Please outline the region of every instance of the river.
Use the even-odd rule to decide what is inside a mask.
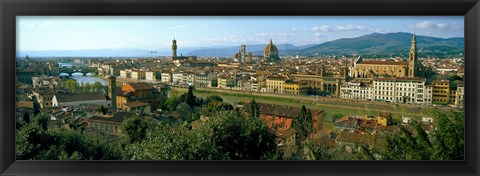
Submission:
[[[88,82],[91,84],[98,81],[99,82],[103,85],[108,85],[108,81],[97,77],[96,78],[94,74],[88,73],[84,76],[83,74],[78,72],[79,73],[73,73],[71,77],[71,78],[76,80],[79,84],[83,84],[87,82]],[[75,64],[63,63],[59,63],[59,67],[71,67]],[[70,76],[66,73],[60,73],[60,76]]]

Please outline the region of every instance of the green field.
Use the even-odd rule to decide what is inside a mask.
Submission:
[[[264,103],[289,106],[296,107],[300,107],[304,104],[308,109],[322,110],[325,112],[324,116],[324,120],[331,122],[336,119],[333,119],[335,115],[359,116],[363,116],[368,115],[375,116],[382,112],[387,112],[392,113],[392,115],[395,119],[399,119],[403,116],[407,116],[415,118],[419,118],[423,116],[428,116],[432,110],[431,108],[414,109],[400,106],[393,111],[375,109],[376,107],[372,105],[360,105],[356,104],[356,106],[344,106],[338,105],[326,104],[316,105],[313,101],[309,100],[305,100],[281,97],[265,96],[260,95],[244,94],[232,92],[217,92],[206,90],[195,90],[194,93],[196,97],[205,98],[211,95],[217,95],[223,98],[224,102],[227,102],[233,105],[237,105],[237,102],[241,102],[245,100],[250,100],[254,98],[257,102]],[[176,88],[174,89],[180,93],[186,92],[186,89],[180,88]]]

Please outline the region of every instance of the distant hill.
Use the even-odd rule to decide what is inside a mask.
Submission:
[[[21,51],[17,52],[17,57],[22,58],[27,55],[30,57],[151,57],[152,55],[151,51],[157,51],[152,56],[171,56],[172,52],[171,48],[164,48],[156,50],[132,49],[98,49],[76,50],[52,50],[30,51]],[[177,52],[178,54],[185,53],[189,52],[193,50],[203,49],[207,47],[185,47],[183,48],[179,48]]]
[[[354,38],[345,38],[323,43],[307,48],[299,50],[294,50],[286,51],[288,55],[305,55],[309,56],[326,55],[346,55],[359,54],[370,57],[407,56],[410,48],[413,34],[400,32],[398,33],[388,33],[386,34],[374,33]],[[421,57],[427,56],[440,57],[464,54],[464,38],[448,38],[448,39],[416,35],[417,47],[417,52],[420,58]]]
[[[297,46],[290,44],[276,44],[281,56],[293,56],[297,55],[308,56],[350,56],[354,54],[359,54],[365,57],[407,57],[409,51],[413,34],[409,33],[400,32],[398,33],[388,33],[384,34],[378,33],[374,33],[354,38],[344,38],[318,44],[312,44],[301,46]],[[17,52],[17,57],[24,58],[27,54],[31,57],[152,57],[150,50],[138,49],[96,49],[92,50],[70,50],[66,51],[62,50],[34,51],[21,51]],[[419,57],[423,57],[427,56],[434,57],[446,57],[463,55],[464,51],[464,38],[440,38],[417,35],[417,52]],[[240,45],[236,46],[198,47],[179,47],[177,53],[186,56],[195,55],[201,57],[209,56],[230,57],[240,50]],[[266,44],[258,44],[254,45],[246,45],[247,52],[251,52],[255,55],[262,55]],[[153,56],[171,56],[171,48],[163,48],[158,50]]]

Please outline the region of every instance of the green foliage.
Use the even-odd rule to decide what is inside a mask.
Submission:
[[[445,114],[443,113],[437,113],[437,129],[433,135],[433,143],[434,147],[433,158],[439,160],[464,160],[464,116],[463,112],[453,112],[450,118]]]
[[[91,85],[91,90],[92,88],[94,92],[101,92],[103,90],[103,86],[100,82],[96,81]]]
[[[190,107],[194,107],[196,104],[196,98],[193,94],[193,87],[191,86],[190,85],[186,94],[184,102],[190,106]]]
[[[145,140],[139,143],[128,145],[126,149],[127,159],[140,160],[238,160],[247,159],[251,160],[264,159],[272,159],[276,154],[276,140],[275,132],[270,129],[258,119],[248,118],[248,119],[233,111],[227,111],[218,113],[212,117],[202,126],[198,128],[190,129],[184,126],[173,127],[166,124],[162,124],[149,129]]]
[[[77,89],[79,86],[78,82],[75,80],[71,79],[67,81],[66,84],[66,88],[72,92],[74,93],[78,90]]]
[[[91,91],[91,86],[89,82],[86,82],[83,86],[83,92],[86,93]]]
[[[175,111],[176,111],[177,106],[181,103],[185,101],[187,94],[185,93],[179,96],[175,95],[173,95],[164,103],[164,108],[172,112]]]
[[[205,115],[209,116],[214,114],[218,112],[227,111],[233,110],[234,109],[232,105],[231,104],[218,101],[212,101],[206,105],[205,110]]]
[[[63,130],[51,131],[45,129],[36,123],[31,123],[26,125],[18,131],[16,141],[17,146],[16,159],[21,160],[116,160],[121,159],[121,156],[115,148],[105,141],[84,135],[78,131],[74,130]]]
[[[40,114],[36,116],[35,115],[34,123],[40,126],[42,129],[46,130],[48,129],[48,125],[49,117],[47,114],[40,113],[42,114]]]
[[[176,111],[180,116],[181,119],[185,121],[192,121],[192,117],[193,111],[191,107],[187,104],[183,102],[182,102],[177,106]]]
[[[26,111],[23,117],[24,122],[26,123],[30,123],[30,117],[28,113]]]
[[[223,100],[220,96],[216,95],[211,95],[209,96],[205,99],[204,104],[208,104],[207,105],[212,102],[214,101],[223,102]]]
[[[454,112],[450,113],[451,117],[444,113],[436,112],[436,122],[435,126],[436,130],[432,131],[430,135],[424,130],[419,122],[413,122],[410,129],[407,129],[401,125],[399,130],[395,135],[386,137],[386,145],[381,152],[384,159],[389,160],[464,160],[464,114],[460,112]]]
[[[146,132],[150,124],[149,123],[149,122],[138,117],[135,117],[127,119],[126,120],[122,122],[122,127],[124,132],[126,133],[130,140],[128,141],[131,143],[139,142],[143,140],[144,140],[145,136],[146,136]]]
[[[260,113],[259,107],[258,106],[255,100],[256,99],[252,99],[252,100],[249,105],[249,110],[248,115],[249,113],[249,118],[258,118]]]
[[[302,106],[300,113],[297,117],[292,120],[292,125],[293,127],[296,131],[296,136],[295,134],[296,140],[294,140],[298,143],[300,143],[306,139],[313,130],[313,121],[312,116],[310,110],[307,110],[305,106]]]

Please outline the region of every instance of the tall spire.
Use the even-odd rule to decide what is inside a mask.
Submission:
[[[418,74],[418,67],[419,67],[416,50],[416,34],[414,33],[412,38],[412,42],[411,47],[409,54],[409,58],[408,63],[409,61],[409,67],[408,76],[411,77],[416,77]]]

